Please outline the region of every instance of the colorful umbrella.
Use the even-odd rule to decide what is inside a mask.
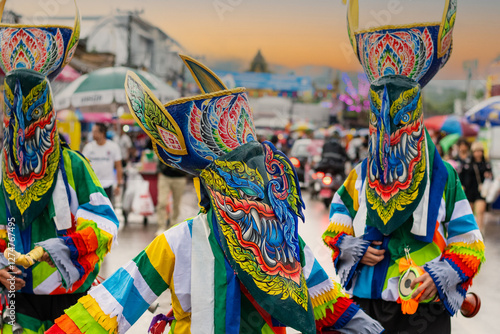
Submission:
[[[489,121],[491,125],[496,126],[500,126],[500,96],[495,96],[484,101],[478,104],[469,110],[465,115],[466,119],[471,123],[477,124],[481,126],[485,126],[486,122]]]
[[[472,124],[468,123],[464,118],[459,117],[455,115],[442,115],[428,118],[424,120],[424,124],[427,129],[431,130],[444,132],[448,134],[457,134],[468,137],[476,136],[479,132],[479,126]]]
[[[55,100],[55,104],[56,110],[66,109],[70,107],[77,108],[88,106],[109,105],[113,103],[122,104],[126,104],[126,96],[124,86],[127,71],[134,71],[139,77],[163,103],[181,96],[176,90],[151,73],[125,67],[110,67],[96,70],[78,78],[56,95]]]
[[[442,139],[439,142],[442,148],[444,153],[447,153],[452,146],[459,140],[460,136],[460,134],[456,133],[452,134],[450,134],[446,136]]]

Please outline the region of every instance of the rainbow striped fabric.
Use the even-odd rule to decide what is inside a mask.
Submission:
[[[343,185],[336,194],[331,205],[329,226],[323,235],[324,242],[332,249],[334,265],[347,292],[361,298],[398,301],[399,261],[405,257],[404,247],[409,246],[411,257],[417,265],[422,266],[432,277],[438,289],[439,296],[451,316],[459,310],[467,291],[485,258],[483,240],[455,170],[439,156],[432,141],[427,136],[427,144],[429,155],[430,184],[427,195],[423,198],[424,208],[418,216],[414,215],[390,235],[385,236],[372,226],[366,214],[366,198],[364,194],[367,164],[365,160],[352,171]],[[360,261],[372,241],[382,241],[382,248],[386,250],[384,259],[373,267],[360,265]]]
[[[47,333],[125,333],[146,310],[168,287],[171,291],[173,311],[175,318],[169,333],[285,333],[285,326],[277,323],[259,308],[254,306],[252,296],[248,296],[230,267],[210,227],[206,214],[199,215],[175,226],[156,238],[147,248],[117,271],[102,284],[93,289],[75,305],[69,309],[65,313]],[[317,327],[348,328],[354,324],[360,325],[367,329],[364,333],[380,333],[383,329],[378,323],[369,318],[349,299],[342,293],[340,285],[331,281],[314,257],[310,248],[303,244],[303,268],[312,302]]]
[[[13,237],[15,249],[22,253],[27,253],[37,245],[42,246],[49,254],[57,268],[52,268],[45,262],[39,262],[23,272],[23,278],[26,282],[26,286],[20,291],[27,294],[49,295],[79,293],[87,291],[98,274],[102,260],[109,251],[112,243],[116,237],[119,223],[111,204],[95,175],[87,160],[78,153],[67,148],[62,148],[62,154],[61,165],[55,189],[51,200],[40,216],[36,218],[28,228],[22,231],[16,226],[14,230],[7,229],[8,215],[5,205],[0,207],[0,229],[1,247],[6,247],[9,234]],[[21,323],[26,333],[30,331],[37,332],[43,327],[48,325],[31,318]],[[0,261],[4,265],[8,264],[2,253]],[[3,192],[0,192],[0,201],[5,201]],[[18,314],[18,318],[22,321],[23,316]]]

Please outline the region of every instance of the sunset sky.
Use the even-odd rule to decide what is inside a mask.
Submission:
[[[340,0],[87,0],[78,2],[82,15],[106,15],[118,8],[123,10],[144,9],[143,18],[157,25],[182,44],[191,55],[202,55],[209,60],[241,60],[250,62],[257,50],[261,49],[267,61],[272,64],[284,65],[292,68],[304,65],[325,65],[345,70],[362,70],[348,44],[346,25],[346,8]],[[472,59],[479,59],[480,75],[488,73],[488,65],[500,55],[500,0],[459,0],[454,36],[454,50],[450,61],[439,75],[440,79],[464,79],[463,62]],[[445,0],[360,0],[360,26],[364,27],[371,22],[397,24],[440,21]],[[44,13],[41,4],[49,1],[8,0],[7,6],[26,16]],[[70,0],[53,0],[62,5],[45,9],[55,16],[71,14],[73,6]],[[20,7],[20,3],[29,3],[34,5]],[[398,9],[392,13],[388,9],[392,7]]]

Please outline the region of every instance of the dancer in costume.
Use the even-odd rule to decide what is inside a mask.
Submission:
[[[292,327],[304,333],[314,333],[318,330],[331,328],[353,333],[380,333],[383,329],[379,324],[368,317],[342,293],[340,285],[330,279],[315,259],[311,250],[297,234],[298,220],[303,218],[303,203],[296,173],[287,157],[269,142],[257,143],[250,109],[244,88],[228,90],[213,72],[189,57],[183,57],[204,95],[175,100],[163,106],[134,73],[129,73],[125,83],[129,105],[136,120],[151,138],[156,152],[162,162],[197,176],[195,184],[199,197],[200,214],[175,226],[156,238],[148,247],[72,307],[59,319],[49,333],[125,332],[166,289],[171,289],[174,318],[170,333],[285,333],[285,327]]]
[[[16,294],[8,303],[15,306],[15,320],[24,329],[23,333],[41,333],[53,325],[53,321],[87,292],[99,272],[100,264],[117,233],[118,222],[112,207],[89,164],[85,158],[60,141],[56,125],[56,118],[49,78],[53,79],[70,60],[78,42],[80,19],[77,11],[75,27],[49,26],[0,25],[0,64],[6,75],[4,87],[4,143],[1,160],[0,222],[0,250],[2,254],[8,245],[10,253],[31,254],[27,258],[22,254],[18,263],[27,267],[14,267],[9,256],[0,255],[0,281],[11,297],[10,271],[16,275],[15,286]],[[12,329],[10,325],[3,323],[3,333],[10,333]],[[1,9],[6,4],[3,0],[0,4]],[[33,261],[40,258],[46,261],[38,262]]]
[[[353,170],[335,196],[331,205],[330,224],[323,236],[324,241],[333,251],[334,264],[343,285],[366,312],[383,324],[389,334],[403,331],[409,333],[450,333],[450,317],[460,309],[466,293],[484,258],[484,243],[455,170],[440,157],[423,124],[423,115],[421,89],[447,61],[451,52],[452,34],[456,10],[456,0],[447,0],[442,23],[400,27],[388,26],[367,31],[357,31],[358,2],[350,1],[348,10],[349,34],[354,49],[371,83],[370,91],[371,107],[369,118],[370,139],[369,144],[369,156]]]

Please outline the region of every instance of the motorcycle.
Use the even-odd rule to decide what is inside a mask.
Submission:
[[[339,142],[333,139],[331,139],[324,143],[321,159],[317,165],[314,172],[311,177],[313,181],[311,188],[311,197],[316,198],[323,202],[326,208],[328,209],[335,193],[342,185],[345,177],[345,168],[346,156],[345,151]]]
[[[335,193],[340,187],[342,185],[344,177],[338,173],[326,173],[319,171],[313,174],[313,182],[311,188],[311,197],[322,201],[327,209],[329,208]]]

